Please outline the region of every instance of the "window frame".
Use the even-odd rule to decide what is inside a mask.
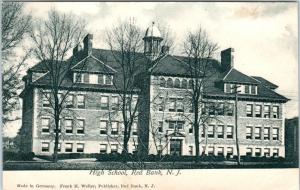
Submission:
[[[51,123],[50,122],[50,118],[48,117],[42,117],[41,120],[41,132],[47,134],[51,133],[50,132],[50,127]],[[47,120],[48,122],[48,124],[46,125],[43,124],[43,120]],[[47,129],[47,131],[42,131],[45,129]]]
[[[81,109],[85,109],[85,95],[82,94],[78,94],[77,97],[77,108]],[[79,97],[82,97],[82,101],[80,100],[81,98]]]
[[[84,143],[77,143],[76,146],[76,152],[79,153],[84,153],[84,149],[85,145]],[[79,149],[78,145],[82,145],[82,148]],[[78,150],[79,150],[79,151],[78,152]]]
[[[49,152],[50,150],[50,142],[42,142],[41,145],[41,152]],[[47,147],[43,146],[46,145],[47,145]],[[45,148],[47,149],[44,149]]]
[[[79,118],[81,119],[77,119],[77,123],[78,123],[76,130],[76,134],[80,134],[81,135],[85,134],[85,119]],[[81,127],[80,122],[82,122],[82,126]],[[78,131],[82,131],[83,132],[78,132]]]

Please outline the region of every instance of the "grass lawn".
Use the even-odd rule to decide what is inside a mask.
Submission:
[[[298,167],[290,163],[278,163],[270,162],[264,163],[244,162],[240,167],[234,162],[229,161],[215,162],[202,162],[198,163],[190,162],[159,162],[161,163],[152,162],[136,163],[130,162],[126,163],[118,162],[97,162],[91,159],[73,159],[71,160],[59,160],[57,163],[41,161],[10,161],[4,162],[3,169],[6,170],[93,170],[119,170],[142,169],[203,169],[234,168],[293,168]]]

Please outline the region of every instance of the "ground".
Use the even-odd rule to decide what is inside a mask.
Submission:
[[[143,169],[202,169],[235,168],[292,168],[297,166],[287,162],[283,163],[271,162],[267,162],[261,163],[253,162],[241,163],[241,166],[238,166],[236,162],[231,161],[211,162],[201,162],[197,163],[193,162],[145,162],[141,163],[133,162],[129,162],[125,163],[121,162],[99,162],[94,159],[74,159],[60,160],[56,163],[51,162],[46,160],[35,158],[34,161],[8,161],[4,162],[3,170],[8,170],[93,170],[120,170]]]

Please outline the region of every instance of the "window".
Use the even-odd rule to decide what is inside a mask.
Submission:
[[[184,122],[182,121],[169,121],[169,129],[180,130],[182,130],[184,126]]]
[[[136,135],[134,136],[138,135],[138,129],[137,124],[135,121],[132,125],[132,135]]]
[[[42,118],[42,133],[49,133],[50,131],[50,119],[48,118]]]
[[[233,154],[233,147],[227,147],[227,157],[231,157]]]
[[[57,151],[60,152],[61,152],[61,143],[58,143]]]
[[[176,125],[176,121],[169,121],[169,129],[175,129]]]
[[[208,128],[208,138],[214,138],[214,126],[213,125],[209,125]]]
[[[192,156],[193,154],[193,146],[189,146],[189,152],[188,150],[189,154],[190,155]]]
[[[111,134],[114,135],[118,135],[118,122],[111,122]]]
[[[191,89],[193,89],[193,80],[189,80],[188,84],[188,88]]]
[[[233,88],[231,88],[231,84],[224,83],[226,84],[224,84],[225,86],[225,92],[228,93],[232,93],[233,92]]]
[[[187,129],[189,129],[189,133],[192,134],[193,132],[193,125],[191,124],[189,124],[189,128]]]
[[[264,155],[265,157],[269,157],[270,155],[270,149],[269,148],[265,148],[264,151]]]
[[[113,76],[111,75],[105,75],[105,84],[107,85],[111,85],[113,82]]]
[[[224,138],[224,126],[223,125],[219,125],[217,128],[217,137],[220,138]]]
[[[215,104],[211,102],[209,102],[208,104],[207,102],[208,110],[208,114],[211,115],[215,115],[215,109],[216,111]]]
[[[118,110],[119,106],[119,100],[117,96],[113,96],[112,99],[112,109],[114,110]]]
[[[255,156],[260,157],[261,155],[261,148],[255,148]]]
[[[246,116],[249,117],[253,117],[253,105],[249,104],[247,104],[246,109]]]
[[[108,110],[109,106],[108,97],[106,96],[101,96],[101,109],[104,110]]]
[[[118,145],[116,144],[112,144],[111,147],[111,153],[117,153],[118,151]]]
[[[232,139],[233,137],[233,126],[227,126],[227,130],[226,134],[228,139]]]
[[[92,84],[98,84],[98,75],[96,74],[89,74],[89,83]]]
[[[74,104],[74,95],[70,94],[68,96],[67,94],[66,101],[66,108],[73,108]]]
[[[224,156],[224,147],[218,147],[217,151],[217,155],[220,156]]]
[[[72,152],[73,150],[73,144],[71,143],[66,143],[65,146],[65,152]]]
[[[264,140],[270,140],[270,128],[264,128]]]
[[[270,106],[268,105],[264,105],[264,118],[270,118]]]
[[[100,144],[100,154],[106,154],[107,152],[107,144]]]
[[[170,98],[169,109],[170,112],[174,112],[175,110],[175,106],[176,108],[175,104],[176,106],[176,99],[172,98]]]
[[[49,152],[49,148],[50,144],[49,142],[42,142],[42,152]]]
[[[107,121],[100,121],[100,134],[107,134]]]
[[[74,73],[74,82],[77,83],[83,83],[83,74],[79,73]]]
[[[85,96],[83,95],[77,95],[77,107],[83,109],[85,108]]]
[[[175,79],[174,86],[176,88],[180,88],[180,80],[179,79]]]
[[[208,148],[208,155],[214,155],[214,147],[210,146]]]
[[[89,83],[89,74],[85,73],[86,74],[82,74],[83,76],[84,83]]]
[[[185,79],[183,79],[181,84],[181,88],[186,89],[187,87],[187,80]]]
[[[205,128],[203,127],[201,131],[201,137],[205,138]]]
[[[273,151],[273,157],[278,157],[279,155],[279,149],[278,148],[274,148]]]
[[[85,122],[84,120],[80,119],[76,121],[78,122],[77,130],[77,134],[84,134]]]
[[[162,133],[163,131],[163,122],[161,120],[159,123],[158,132]]]
[[[43,92],[42,97],[42,103],[43,107],[50,107],[50,96],[51,98],[50,93]]]
[[[252,127],[246,127],[246,139],[252,139]]]
[[[245,94],[249,94],[250,92],[250,85],[244,85]]]
[[[104,84],[104,75],[102,74],[98,74],[98,84]]]
[[[272,138],[273,136],[273,140],[279,140],[279,129],[277,128],[273,128],[272,133],[273,131]]]
[[[160,78],[160,87],[166,87],[166,80],[164,78]]]
[[[256,105],[255,108],[255,117],[261,117],[262,115],[262,106],[260,105]]]
[[[82,152],[80,153],[84,152],[84,144],[82,143],[77,143],[77,152]]]
[[[177,99],[176,105],[177,111],[178,112],[184,112],[183,99]]]
[[[179,130],[183,130],[184,122],[182,121],[177,121],[177,126],[175,127]]]
[[[251,92],[249,93],[254,94],[258,94],[256,92],[256,88],[258,88],[254,85],[249,86],[251,87]]]
[[[277,106],[273,106],[272,110],[273,112],[273,118],[279,118],[279,107]]]
[[[173,88],[173,80],[170,78],[168,78],[167,82],[167,86],[165,87],[172,88]]]
[[[255,139],[260,140],[261,138],[261,128],[259,127],[255,127]]]
[[[229,116],[233,116],[234,110],[234,105],[231,103],[227,103],[226,106],[225,111],[225,115]]]
[[[158,102],[158,110],[160,111],[164,111],[164,98],[163,97],[159,97]]]
[[[218,103],[217,106],[216,111],[218,116],[219,115],[221,116],[224,115],[224,103]]]
[[[252,156],[252,148],[246,148],[246,156]]]
[[[74,120],[69,119],[65,120],[65,132],[68,134],[72,134],[73,132],[73,121]]]

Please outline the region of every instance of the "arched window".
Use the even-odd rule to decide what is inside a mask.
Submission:
[[[193,87],[193,80],[189,80],[188,87],[190,89],[194,88]]]
[[[162,77],[160,80],[160,87],[166,87],[166,80]]]
[[[181,84],[181,88],[182,88],[186,89],[187,87],[187,80],[185,79],[183,79]]]
[[[177,78],[176,77],[174,87],[176,88],[180,88],[180,80]]]
[[[170,78],[168,78],[167,82],[167,86],[168,88],[172,88],[173,86],[173,80]]]

